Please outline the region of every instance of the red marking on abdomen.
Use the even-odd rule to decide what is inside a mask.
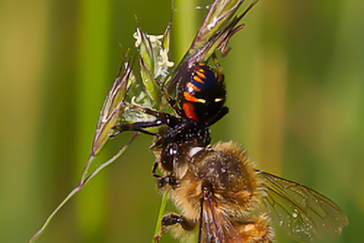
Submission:
[[[198,120],[196,115],[194,111],[194,105],[190,103],[184,103],[183,105],[183,109],[185,113],[188,118],[191,118],[196,121],[199,122],[199,120]]]

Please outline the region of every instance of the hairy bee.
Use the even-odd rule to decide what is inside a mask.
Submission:
[[[192,151],[190,165],[186,173],[178,182],[177,186],[173,187],[166,185],[165,189],[180,210],[182,214],[169,213],[163,216],[160,231],[155,237],[155,241],[159,241],[163,233],[173,226],[176,237],[182,237],[184,232],[192,231],[198,224],[199,230],[198,243],[248,242],[252,243],[260,242],[264,243],[273,242],[274,236],[273,220],[286,229],[288,233],[298,241],[310,241],[315,239],[323,233],[340,233],[343,227],[348,224],[348,219],[337,205],[325,196],[305,186],[256,169],[249,161],[244,148],[230,142],[202,148],[198,151]]]

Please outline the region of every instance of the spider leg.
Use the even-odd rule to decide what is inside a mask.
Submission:
[[[207,123],[207,126],[211,126],[212,125],[218,121],[227,114],[228,114],[229,110],[229,108],[225,106],[221,109],[221,110],[216,116],[213,120]]]
[[[174,116],[167,113],[161,112],[156,111],[151,109],[128,103],[129,102],[123,102],[123,105],[128,108],[134,110],[156,117],[157,119],[153,121],[141,122],[137,122],[129,124],[120,124],[113,127],[113,129],[117,131],[111,135],[110,136],[110,137],[114,137],[121,133],[125,131],[138,131],[146,134],[155,136],[156,134],[143,130],[143,128],[147,128],[159,126],[163,124],[164,124],[170,127],[173,127],[180,122],[180,118],[178,118]]]
[[[185,119],[183,122],[182,119],[177,118],[179,122],[175,123],[174,122],[175,126],[169,126],[173,128],[171,129],[157,140],[150,148],[150,149],[154,149],[152,148],[160,146],[165,143],[167,142],[165,141],[170,141],[170,138],[175,138],[179,135],[192,133],[189,130],[193,129],[196,125],[196,123],[194,120],[190,119]]]
[[[174,116],[170,115],[171,114],[156,111],[151,109],[136,105],[128,103],[129,102],[123,102],[124,106],[130,109],[132,109],[146,114],[151,115],[157,118],[174,118]]]
[[[178,107],[177,102],[176,100],[171,97],[170,96],[164,89],[163,87],[162,90],[161,88],[163,94],[166,98],[168,102],[177,113],[179,116],[183,116],[183,110]]]
[[[219,72],[220,75],[224,76],[224,73],[222,68],[219,62],[218,61],[215,53],[212,54],[212,59],[214,60],[215,64],[216,67]]]
[[[162,118],[158,119],[154,120],[156,121],[144,122],[137,122],[129,124],[120,124],[113,127],[113,128],[115,131],[114,133],[109,136],[112,138],[118,135],[123,132],[128,131],[137,131],[153,136],[158,135],[145,130],[142,129],[145,128],[149,128],[159,126],[163,124],[167,124],[167,119],[165,118]]]

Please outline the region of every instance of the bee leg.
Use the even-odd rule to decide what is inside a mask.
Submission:
[[[155,161],[155,162],[152,168],[152,175],[157,178],[163,177],[161,175],[157,175],[156,172],[157,167],[158,169],[158,161]]]
[[[169,185],[173,188],[171,189],[176,189],[176,187],[178,184],[178,182],[173,173],[172,173],[165,176],[161,177],[158,178],[157,183],[157,187],[162,190],[166,185]]]
[[[270,225],[270,221],[266,216],[262,215],[261,214],[255,222],[250,222],[234,225],[237,230],[244,240],[245,238],[244,242],[261,243],[269,243],[273,242],[274,234],[273,228]]]
[[[161,228],[160,230],[154,238],[155,242],[159,242],[160,239],[163,233],[165,233],[168,229],[169,227],[178,224],[180,224],[183,229],[187,231],[191,231],[195,228],[196,224],[197,223],[181,215],[179,215],[172,213],[168,213],[170,214],[166,214],[162,217],[161,224]]]
[[[158,179],[157,182],[157,187],[162,190],[167,184],[171,186],[173,187],[171,188],[175,188],[175,187],[178,183],[176,178],[175,177],[173,173],[171,173],[165,176],[163,176],[156,174],[156,170],[158,167],[158,161],[156,161],[153,166],[152,169],[152,176],[156,177]]]

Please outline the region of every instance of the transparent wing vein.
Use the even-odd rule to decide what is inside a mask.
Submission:
[[[262,198],[261,203],[267,212],[274,220],[277,224],[285,229],[289,235],[300,241],[311,241],[320,237],[324,232],[331,233],[340,233],[343,227],[348,224],[347,218],[335,203],[321,194],[309,188],[298,183],[281,178],[263,171],[257,171],[257,176],[261,183],[261,188]]]

